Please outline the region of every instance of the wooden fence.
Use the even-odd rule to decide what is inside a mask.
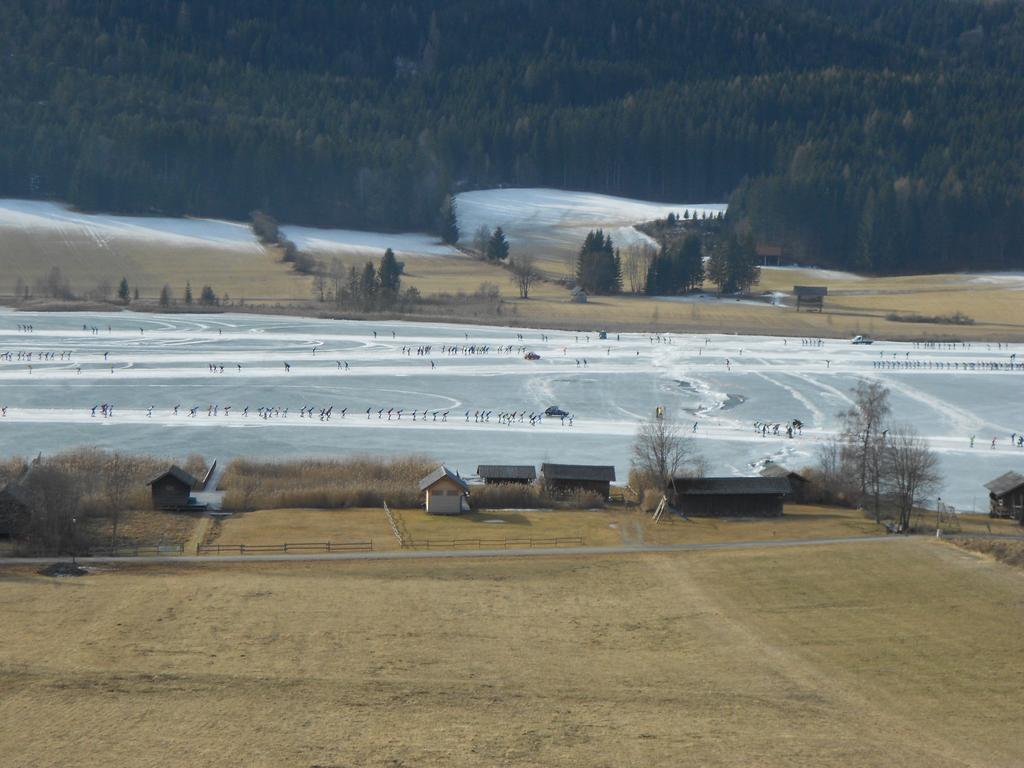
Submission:
[[[197,546],[197,555],[211,554],[215,555],[226,554],[295,554],[327,552],[373,551],[372,541],[360,542],[329,542],[304,542],[273,544],[201,544]]]
[[[163,545],[127,545],[115,547],[93,547],[78,556],[84,557],[94,556],[99,557],[129,557],[171,555],[180,555],[184,553],[184,544],[167,544]]]
[[[408,540],[403,543],[403,547],[417,549],[496,549],[583,546],[583,537],[573,537],[534,538],[516,538],[486,539],[474,538],[439,540],[438,539]]]

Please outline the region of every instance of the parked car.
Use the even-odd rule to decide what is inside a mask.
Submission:
[[[534,352],[529,352],[524,355],[524,359],[533,361],[540,359],[540,355]]]
[[[551,405],[544,412],[546,416],[559,418],[566,417],[570,414],[568,412],[555,405]]]
[[[852,342],[854,344],[873,344],[874,340],[860,335],[856,335],[858,336],[853,337]]]

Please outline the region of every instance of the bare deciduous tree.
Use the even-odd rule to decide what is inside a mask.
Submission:
[[[528,299],[530,288],[541,279],[541,275],[535,264],[533,257],[525,254],[512,257],[509,266],[512,281],[516,284],[521,298]]]
[[[108,460],[105,468],[103,492],[108,506],[108,515],[111,521],[112,530],[111,535],[111,546],[116,548],[118,529],[121,515],[128,505],[129,497],[137,483],[140,470],[140,463],[137,457],[126,454],[115,452]]]
[[[645,292],[648,272],[653,261],[657,254],[657,248],[647,242],[639,242],[630,245],[624,252],[622,262],[623,273],[631,293],[638,294]]]
[[[479,258],[486,258],[487,246],[491,239],[492,233],[490,227],[485,224],[481,224],[474,234],[473,239],[473,247]]]
[[[900,426],[891,432],[886,442],[884,453],[883,485],[893,500],[897,514],[897,530],[902,533],[909,530],[913,508],[941,487],[941,477],[938,470],[938,460],[928,443],[911,426]]]
[[[876,522],[880,517],[880,503],[882,463],[884,444],[883,424],[891,412],[888,400],[889,390],[877,381],[859,381],[853,391],[853,406],[840,416],[843,420],[843,438],[845,443],[842,452],[843,463],[854,473],[858,480],[862,498],[872,498]]]
[[[689,440],[674,422],[666,418],[649,420],[639,428],[633,447],[633,467],[657,485],[658,490],[663,492],[670,481],[677,476],[684,467],[699,463],[699,458],[693,450]]]

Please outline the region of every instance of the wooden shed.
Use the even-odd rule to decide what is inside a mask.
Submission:
[[[497,484],[529,484],[535,481],[537,476],[536,470],[533,465],[478,465],[477,474],[486,485]]]
[[[828,293],[828,288],[824,286],[805,286],[795,285],[793,291],[796,297],[796,306],[797,312],[803,307],[813,309],[817,309],[820,313],[823,308],[823,302]]]
[[[468,510],[468,500],[469,488],[466,482],[456,473],[444,466],[440,466],[420,481],[418,488],[426,494],[426,510],[427,514],[446,515],[456,515]]]
[[[763,477],[711,477],[707,478],[675,478],[668,484],[667,492],[670,502],[688,516],[725,517],[769,517],[782,515],[784,499],[792,493],[789,478]]]
[[[541,480],[547,491],[553,495],[569,495],[576,492],[587,491],[596,493],[607,499],[610,494],[610,483],[616,479],[614,466],[600,465],[575,465],[542,463],[540,472]]]
[[[778,478],[786,478],[790,480],[791,494],[791,500],[796,503],[805,503],[807,499],[809,483],[808,479],[796,472],[792,471],[781,465],[773,463],[768,463],[760,473],[761,477]]]
[[[984,485],[989,490],[990,510],[990,517],[1011,518],[1024,522],[1024,475],[1011,470]]]
[[[193,490],[199,482],[187,472],[176,465],[173,465],[168,469],[146,482],[151,487],[152,501],[154,509],[165,510],[179,510],[190,506],[190,499]]]
[[[11,538],[17,538],[28,526],[31,514],[31,500],[27,492],[18,483],[10,482],[0,489],[0,537]]]

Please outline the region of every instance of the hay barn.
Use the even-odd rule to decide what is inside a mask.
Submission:
[[[707,478],[675,478],[668,484],[667,492],[670,502],[687,516],[706,517],[770,517],[783,515],[783,502],[791,493],[789,478],[763,477],[711,477]]]
[[[542,482],[549,493],[556,496],[570,495],[577,492],[584,491],[596,493],[608,500],[610,493],[610,485],[616,478],[614,466],[598,465],[572,465],[543,463],[540,473]]]
[[[444,466],[440,466],[420,481],[419,490],[425,493],[426,501],[426,510],[427,514],[444,515],[457,515],[468,510],[468,500],[469,488],[466,482],[456,473]]]
[[[1010,471],[985,484],[985,488],[989,490],[990,510],[990,517],[1011,518],[1024,521],[1024,475],[1016,472]]]
[[[147,483],[151,488],[153,508],[159,510],[177,510],[189,506],[192,492],[199,482],[187,472],[176,465],[172,465],[169,469],[150,479]]]
[[[535,481],[537,476],[536,470],[533,465],[478,465],[477,474],[485,484],[529,484]]]
[[[795,503],[806,503],[808,496],[809,480],[797,472],[789,470],[781,465],[770,463],[760,472],[761,477],[776,478],[789,478],[791,489],[791,500]]]

